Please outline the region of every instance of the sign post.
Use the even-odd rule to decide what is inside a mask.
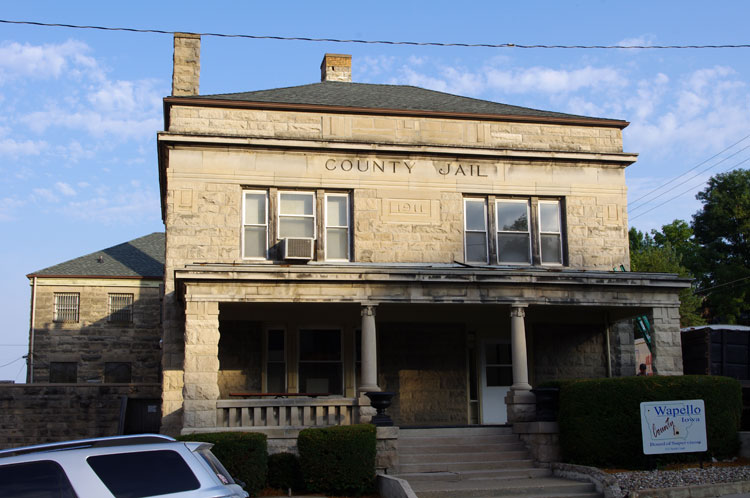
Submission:
[[[703,400],[678,400],[674,401],[646,402],[640,403],[640,410],[642,431],[643,453],[647,455],[672,453],[707,452],[707,444],[705,408]]]

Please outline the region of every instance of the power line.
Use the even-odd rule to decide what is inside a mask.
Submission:
[[[22,357],[16,359],[10,362],[3,365],[0,365],[0,368],[3,368],[8,366],[16,362],[24,359],[23,355]]]
[[[662,188],[668,185],[677,180],[683,176],[715,158],[730,149],[747,139],[750,138],[750,134],[746,135],[746,136],[717,153],[696,165],[683,173],[664,183],[655,188],[638,198],[628,203],[631,206],[637,203],[641,200]]]
[[[701,294],[707,291],[716,289],[722,287],[735,284],[742,281],[750,279],[750,275],[742,278],[731,281],[707,288],[703,289],[699,289],[693,292],[693,294]]]
[[[709,170],[728,160],[746,150],[750,147],[749,145],[728,156],[714,164],[700,171],[676,185],[671,188],[664,191],[658,195],[649,200],[644,202],[632,208],[633,203],[629,203],[629,207],[632,207],[631,211],[636,211],[642,208],[650,203],[672,191],[690,181]],[[688,173],[690,171],[694,170],[695,168],[691,169],[663,185],[669,184],[674,181]],[[738,165],[743,163],[748,160],[746,158],[745,160],[736,164]],[[651,192],[654,192],[659,189],[656,189]],[[703,164],[707,161],[705,161],[700,164]],[[724,153],[723,151],[718,154]],[[733,167],[729,168],[732,169]]]
[[[704,182],[699,183],[665,201],[635,216],[629,218],[630,221],[634,220],[674,200],[692,191],[703,183],[706,183]],[[750,161],[750,156],[724,170],[724,172],[731,170],[745,163],[746,162]]]
[[[378,40],[344,39],[300,37],[292,37],[264,35],[232,34],[205,32],[203,33],[191,33],[206,37],[241,38],[260,40],[296,41],[315,42],[369,44],[424,46],[478,48],[509,48],[532,49],[717,49],[750,48],[750,44],[695,45],[556,45],[536,44],[530,45],[511,43],[489,44],[479,43],[475,44],[464,43],[426,42]],[[108,31],[118,31],[138,33],[167,34],[174,35],[176,31],[119,27],[112,27],[55,23],[46,23],[30,21],[0,20],[0,23],[29,25],[44,27],[58,27],[78,29],[90,29]]]

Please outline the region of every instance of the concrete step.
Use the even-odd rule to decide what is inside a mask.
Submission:
[[[405,435],[401,432],[399,435],[399,448],[424,446],[461,444],[466,445],[501,444],[505,443],[518,442],[518,436],[511,434],[466,435],[441,435],[437,434],[418,436],[411,436]]]
[[[485,444],[443,444],[421,445],[405,445],[400,440],[399,445],[399,454],[402,455],[436,453],[486,453],[516,451],[525,451],[525,445],[517,439],[508,442]]]
[[[544,477],[542,478],[500,479],[475,479],[455,482],[435,481],[410,481],[410,485],[419,498],[493,497],[502,496],[522,496],[527,498],[531,496],[560,497],[580,496],[593,497],[600,496],[596,493],[594,484],[567,480],[553,477]]]
[[[469,427],[425,428],[407,429],[399,429],[399,439],[403,437],[418,437],[439,435],[442,436],[469,436],[478,435],[482,436],[491,435],[513,435],[511,426],[471,426]]]
[[[520,467],[518,468],[511,468],[480,470],[470,470],[458,472],[428,472],[399,474],[395,476],[404,479],[410,482],[423,481],[444,481],[453,482],[476,479],[510,479],[542,477],[547,477],[553,475],[549,469],[533,467]]]
[[[522,446],[514,450],[504,451],[491,451],[467,453],[460,452],[450,453],[445,452],[427,453],[405,454],[398,453],[400,464],[451,462],[455,463],[466,462],[479,462],[492,461],[515,460],[522,459],[528,457],[528,452]]]
[[[529,468],[534,468],[533,460],[526,458],[512,460],[491,460],[475,462],[432,462],[410,463],[406,464],[400,461],[399,468],[399,473],[447,472],[459,472],[481,470],[487,470]]]

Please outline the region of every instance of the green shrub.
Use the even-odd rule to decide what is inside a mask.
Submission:
[[[304,491],[304,479],[303,481],[299,457],[290,453],[278,453],[269,456],[268,461],[268,477],[267,482],[269,487],[286,491],[286,490],[291,489],[295,491]]]
[[[368,424],[306,429],[300,432],[298,439],[298,446],[303,477],[308,491],[351,496],[356,496],[370,492],[374,489],[375,476],[376,432],[375,426]]]
[[[244,482],[246,491],[252,496],[256,496],[265,485],[267,470],[267,439],[265,434],[245,432],[220,432],[185,435],[176,438],[183,441],[197,441],[210,443],[214,444],[212,451],[235,479]]]
[[[643,453],[640,408],[640,402],[680,400],[685,399],[703,399],[705,404],[708,451],[710,456],[723,458],[735,455],[739,447],[738,434],[742,405],[740,382],[730,378],[714,376],[650,376],[566,381],[560,383],[560,406],[558,418],[563,459],[567,462],[604,467],[646,468],[651,463]],[[695,455],[683,454],[654,455],[657,463],[695,459]]]

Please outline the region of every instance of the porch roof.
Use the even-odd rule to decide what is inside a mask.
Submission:
[[[357,263],[337,265],[312,263],[305,265],[250,264],[191,264],[174,272],[184,298],[195,300],[234,302],[357,302],[365,304],[390,303],[471,303],[577,305],[630,307],[679,306],[679,291],[690,286],[690,280],[673,274],[582,270],[562,268],[535,268],[467,267],[462,265],[368,264]]]

